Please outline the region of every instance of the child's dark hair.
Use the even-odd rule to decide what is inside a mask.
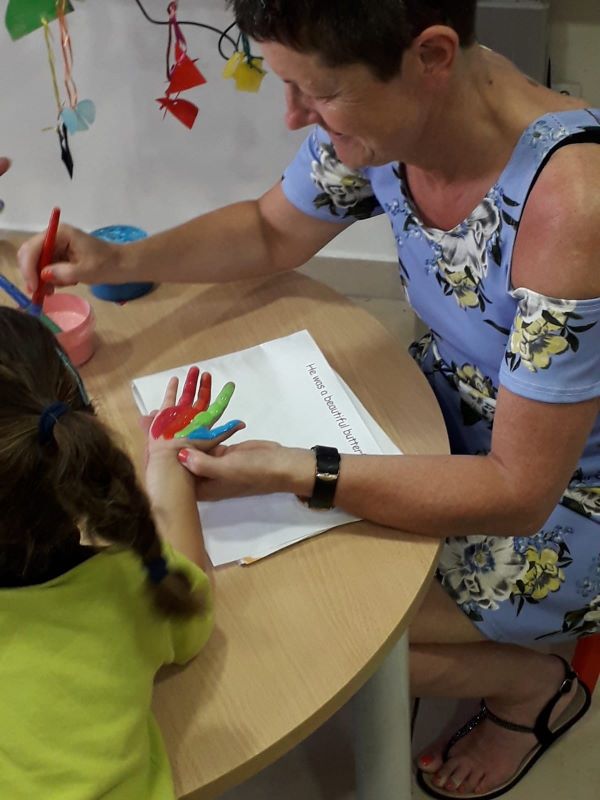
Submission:
[[[150,585],[157,606],[166,614],[185,615],[200,611],[201,604],[184,574],[170,571],[157,575],[153,565],[161,564],[162,548],[151,512],[149,500],[137,481],[133,464],[127,454],[115,444],[107,429],[96,416],[78,376],[49,330],[38,320],[19,311],[0,306],[0,571],[16,576],[24,583],[34,583],[83,531],[95,543],[119,544],[133,549],[148,568]],[[44,433],[44,421],[52,404],[68,413],[58,414]]]
[[[451,27],[458,33],[461,47],[469,47],[475,40],[476,0],[227,0],[243,33],[259,41],[275,41],[302,52],[317,53],[327,66],[334,67],[358,63],[366,64],[381,81],[388,81],[399,73],[404,52],[418,35],[429,26],[441,24]]]

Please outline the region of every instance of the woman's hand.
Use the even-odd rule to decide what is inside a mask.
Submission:
[[[62,224],[58,229],[53,257],[53,263],[42,271],[42,277],[51,290],[52,285],[61,286],[74,285],[79,282],[86,283],[124,282],[137,279],[126,264],[129,245],[115,244],[101,240],[67,224]],[[38,286],[37,266],[46,232],[42,232],[23,243],[18,251],[18,263],[28,290],[32,293]]]
[[[211,453],[201,452],[194,446],[180,450],[179,459],[196,478],[196,496],[199,501],[212,501],[235,497],[285,492],[308,496],[312,493],[315,476],[315,454],[310,450],[284,447],[274,442],[264,441],[248,441],[236,445],[216,447]]]

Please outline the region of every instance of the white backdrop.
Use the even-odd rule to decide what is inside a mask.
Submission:
[[[155,99],[164,93],[167,28],[146,22],[134,0],[72,0],[76,10],[67,18],[73,42],[74,73],[80,99],[91,98],[96,104],[97,118],[90,130],[69,137],[76,168],[72,182],[61,160],[56,132],[41,129],[55,124],[56,110],[42,29],[13,43],[2,21],[0,28],[0,91],[1,105],[0,154],[12,157],[13,167],[0,181],[0,195],[7,205],[0,218],[0,228],[38,230],[46,226],[51,206],[60,205],[63,219],[88,230],[109,224],[132,224],[155,232],[230,202],[255,197],[276,182],[306,133],[285,130],[282,85],[276,76],[268,74],[258,95],[237,92],[233,82],[220,78],[224,63],[217,52],[217,34],[185,26],[189,56],[196,58],[209,83],[183,94],[201,109],[191,132],[169,114],[165,120]],[[337,239],[326,251],[331,255],[394,259],[393,239],[384,219],[357,226]],[[231,21],[223,0],[179,0],[179,16],[224,27]],[[142,0],[150,16],[166,20],[167,0]],[[58,74],[63,75],[60,49],[56,46]],[[58,45],[58,25],[50,25]]]

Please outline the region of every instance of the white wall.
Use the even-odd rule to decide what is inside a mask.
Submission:
[[[551,0],[550,52],[553,70],[553,79],[558,82],[566,81],[579,83],[582,88],[582,96],[595,106],[600,108],[600,0]]]
[[[56,133],[40,131],[57,119],[43,34],[40,29],[13,43],[0,20],[0,152],[13,158],[13,167],[0,183],[0,195],[6,203],[0,226],[12,228],[41,228],[47,223],[50,207],[56,204],[62,208],[63,218],[87,229],[112,223],[135,224],[153,232],[223,204],[259,194],[279,179],[282,169],[292,157],[305,134],[287,132],[284,125],[282,84],[272,75],[267,76],[260,94],[237,93],[233,81],[221,79],[224,63],[217,51],[218,35],[186,26],[189,50],[209,82],[185,94],[201,108],[191,132],[169,114],[165,120],[155,100],[164,93],[167,29],[146,22],[133,0],[74,0],[75,10],[68,18],[74,49],[74,76],[80,97],[95,100],[98,118],[90,130],[69,137],[75,163],[75,178],[71,181],[60,159]],[[180,0],[180,18],[189,18],[223,27],[232,20],[221,0]],[[166,19],[167,0],[143,0],[152,17]],[[60,50],[56,52],[60,71]]]
[[[219,77],[224,63],[216,51],[217,38],[213,33],[186,28],[190,55],[196,58],[209,83],[187,94],[201,109],[192,132],[169,116],[164,120],[155,101],[165,85],[164,64],[166,29],[146,22],[133,0],[74,0],[76,11],[69,16],[75,59],[74,75],[81,99],[89,96],[97,105],[97,120],[90,130],[70,137],[76,172],[72,182],[60,160],[56,134],[40,130],[54,123],[56,113],[41,29],[14,43],[0,24],[0,152],[13,158],[13,168],[0,182],[0,196],[6,201],[0,227],[16,229],[41,229],[47,222],[50,207],[60,205],[64,219],[86,229],[117,223],[139,225],[152,233],[234,200],[254,197],[276,181],[305,134],[287,132],[284,126],[282,86],[273,75],[267,77],[258,96],[236,93],[233,83]],[[588,99],[600,105],[600,2],[596,0],[552,0],[551,44],[555,78],[580,82]],[[385,218],[354,226],[325,249],[328,255],[389,260],[395,259],[394,241]],[[230,21],[222,0],[180,0],[180,16],[223,26]],[[165,18],[166,0],[145,0],[146,8],[153,17]]]

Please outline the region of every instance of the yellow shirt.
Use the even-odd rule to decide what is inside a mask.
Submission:
[[[204,592],[208,609],[202,614],[187,620],[165,617],[155,610],[147,589],[146,574],[137,556],[128,550],[100,552],[56,579],[34,586],[0,589],[0,799],[7,800],[169,800],[174,797],[170,769],[157,724],[150,710],[154,675],[162,664],[187,662],[201,649],[210,634],[213,623],[209,583],[205,573],[165,545],[167,561],[184,569],[196,588]]]

